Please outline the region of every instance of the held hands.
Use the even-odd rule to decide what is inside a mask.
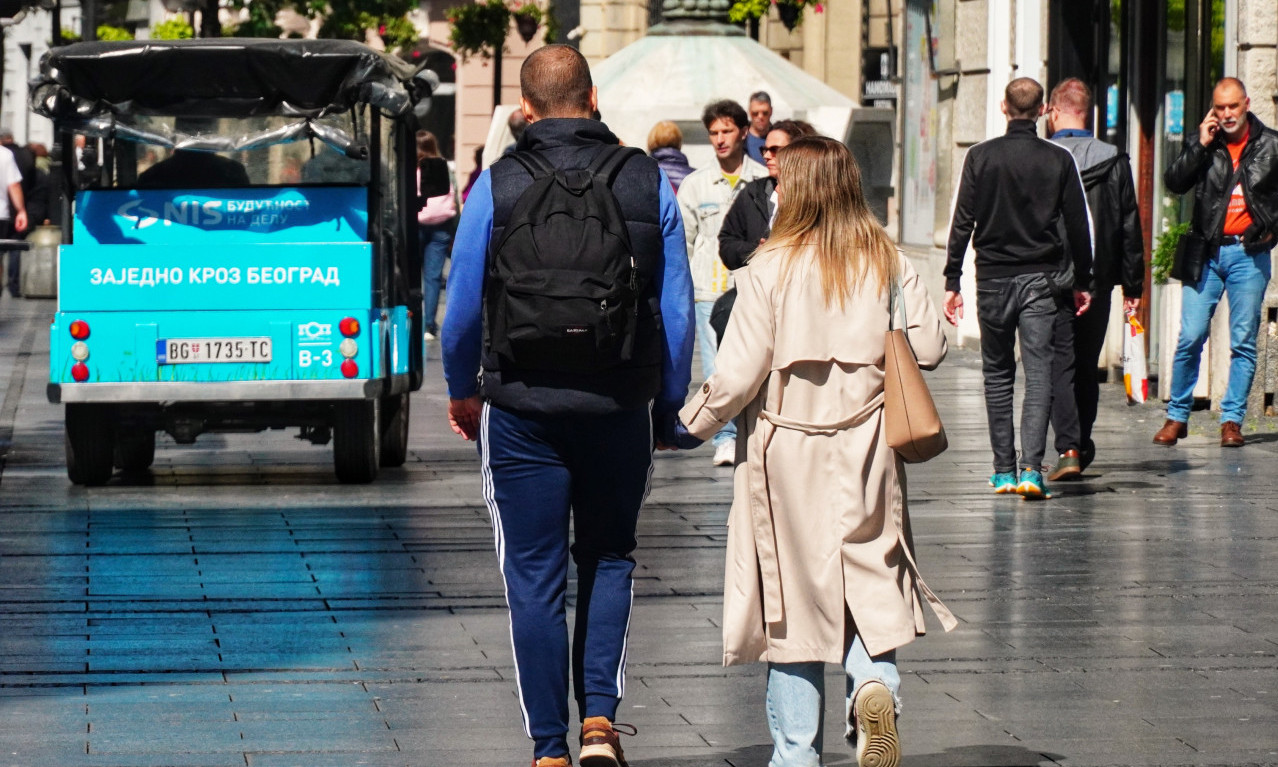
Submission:
[[[676,412],[671,411],[667,413],[659,413],[654,415],[654,435],[655,447],[659,450],[691,450],[703,444],[702,440],[690,434],[684,425],[679,419]]]
[[[481,398],[477,395],[461,399],[449,399],[448,416],[450,426],[454,432],[469,441],[474,441],[477,437],[482,406]]]
[[[1125,316],[1130,316],[1135,314],[1139,311],[1141,300],[1139,297],[1131,298],[1124,297],[1123,302],[1123,309]]]
[[[951,325],[957,326],[959,321],[963,318],[963,299],[960,293],[953,291],[946,291],[943,303],[943,311],[945,318],[949,321]]]
[[[1089,291],[1074,290],[1074,302],[1076,309],[1076,317],[1082,315],[1090,308],[1092,297]]]

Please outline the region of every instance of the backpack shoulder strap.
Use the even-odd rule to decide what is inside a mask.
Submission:
[[[638,154],[643,154],[637,148],[615,145],[608,146],[595,157],[587,167],[593,175],[603,180],[610,189],[623,165],[632,157]]]
[[[547,161],[540,153],[529,151],[516,151],[507,155],[520,164],[534,180],[545,176],[552,175],[556,172],[556,168]]]

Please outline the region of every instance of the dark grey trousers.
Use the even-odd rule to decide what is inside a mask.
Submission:
[[[1013,402],[1018,333],[1024,371],[1025,387],[1021,416],[1021,446],[1020,467],[1038,470],[1042,467],[1050,411],[1054,349],[1053,340],[1058,308],[1047,274],[1037,273],[977,280],[977,307],[981,338],[986,409],[995,472],[1014,472],[1017,468],[1013,419]]]

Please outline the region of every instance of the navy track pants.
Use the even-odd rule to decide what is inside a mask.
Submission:
[[[479,439],[484,494],[493,523],[496,550],[506,589],[520,705],[527,735],[535,741],[534,758],[567,755],[569,661],[580,718],[603,715],[612,721],[624,690],[626,651],[633,597],[632,570],[638,514],[649,487],[652,470],[652,421],[648,407],[602,416],[536,417],[518,414],[485,403]],[[570,655],[565,606],[570,552],[577,569],[576,619]],[[576,538],[569,547],[570,518]]]

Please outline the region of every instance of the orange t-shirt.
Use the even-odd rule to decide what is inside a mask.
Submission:
[[[1224,221],[1223,236],[1241,236],[1252,223],[1252,218],[1247,208],[1241,181],[1234,188],[1231,193]],[[1238,143],[1225,143],[1232,161],[1233,171],[1237,170],[1241,155],[1247,143],[1249,136],[1249,130]]]

